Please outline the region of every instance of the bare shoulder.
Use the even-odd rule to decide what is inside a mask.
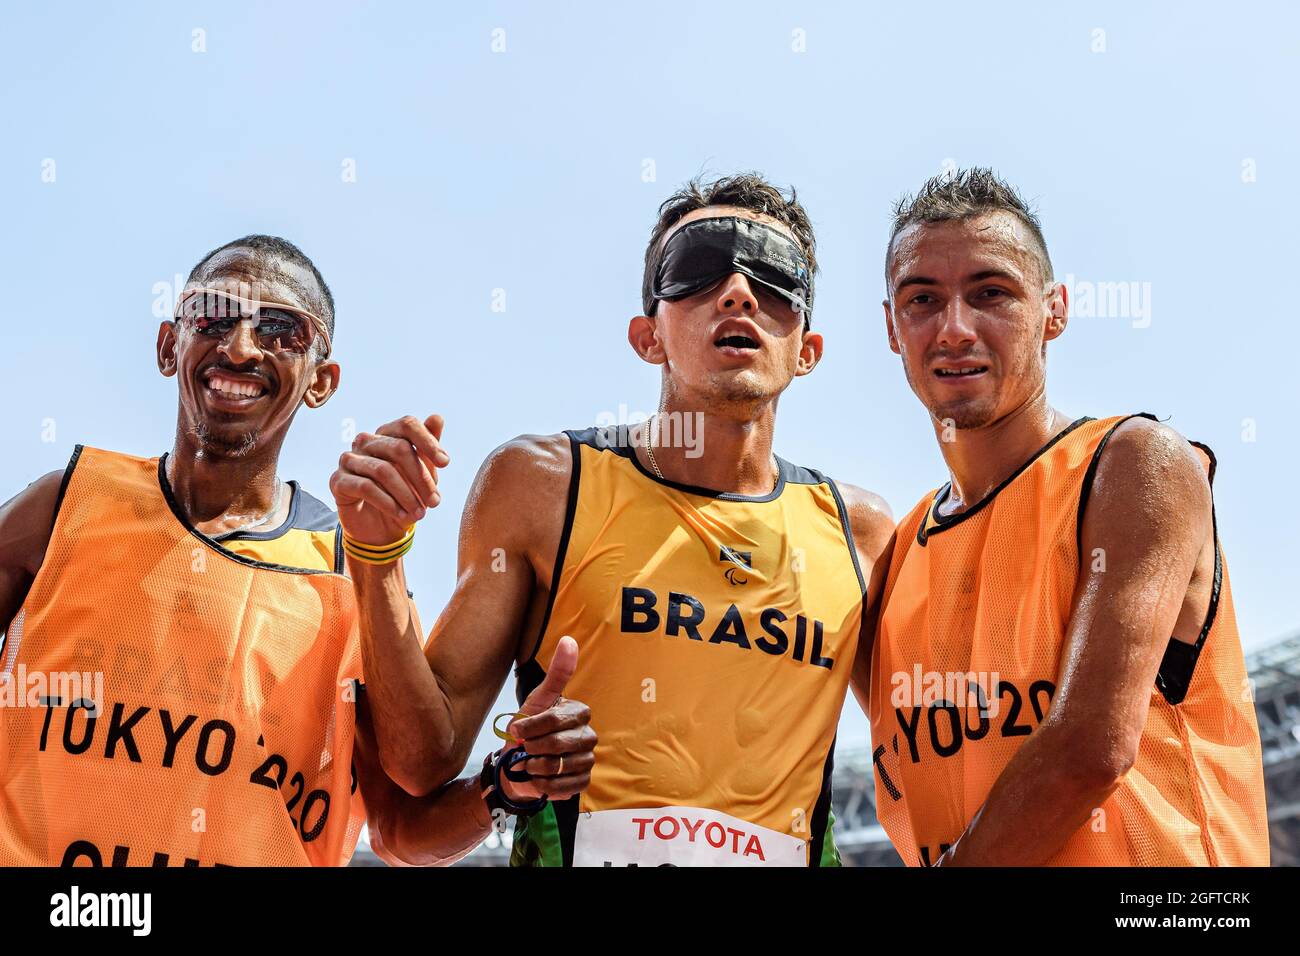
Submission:
[[[1199,454],[1183,436],[1167,425],[1136,417],[1121,424],[1112,434],[1101,455],[1082,517],[1080,533],[1084,547],[1142,547],[1154,553],[1172,548],[1194,550],[1201,547],[1212,531],[1211,492],[1207,473]]]
[[[1119,425],[1112,434],[1099,461],[1093,491],[1098,500],[1133,497],[1158,499],[1163,505],[1178,504],[1189,506],[1209,505],[1209,482],[1202,460],[1188,440],[1169,425],[1144,418],[1132,418]]]
[[[59,469],[48,473],[33,481],[22,491],[1,506],[4,512],[8,513],[12,510],[26,510],[41,509],[46,511],[46,517],[53,519],[54,506],[65,474],[65,469]]]
[[[888,504],[882,496],[850,484],[837,482],[858,549],[873,561],[880,555],[889,541],[895,529],[895,520]]]
[[[568,437],[563,434],[548,435],[520,435],[502,444],[489,453],[479,471],[475,484],[490,484],[497,490],[513,487],[544,491],[561,484],[566,490],[572,468],[572,454]]]
[[[490,452],[479,469],[470,492],[465,512],[467,521],[493,524],[515,536],[521,532],[525,538],[535,539],[538,535],[549,538],[553,529],[562,526],[573,464],[571,447],[567,436],[561,433],[552,435],[522,435],[507,441]]]
[[[6,557],[5,564],[24,568],[32,575],[39,568],[51,535],[59,493],[65,472],[57,469],[34,481],[25,489],[0,507],[0,553]]]

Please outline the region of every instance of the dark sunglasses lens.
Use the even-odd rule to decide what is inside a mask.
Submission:
[[[263,309],[259,315],[258,334],[262,348],[271,351],[298,353],[305,353],[310,347],[314,331],[306,319],[283,310],[275,309]]]

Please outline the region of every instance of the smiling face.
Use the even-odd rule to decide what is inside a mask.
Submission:
[[[264,334],[278,325],[254,328],[252,322],[238,321],[219,335],[203,334],[190,321],[163,322],[158,339],[158,360],[161,373],[178,376],[180,428],[194,436],[206,454],[226,458],[242,457],[268,442],[278,447],[301,403],[313,408],[325,403],[338,386],[339,364],[317,358],[317,348],[300,353],[273,347],[274,336]],[[257,301],[282,303],[320,315],[318,286],[310,270],[282,259],[242,247],[232,247],[213,256],[191,284],[232,290]],[[292,321],[292,315],[265,315],[264,321]]]
[[[888,272],[889,299],[884,303],[890,347],[901,356],[909,385],[937,422],[951,422],[958,430],[979,428],[998,420],[1026,404],[1045,389],[1046,342],[1063,332],[1067,319],[1065,287],[1050,284],[1034,242],[1024,224],[1013,214],[997,211],[966,219],[915,224],[902,229],[892,244]]]
[[[665,366],[665,387],[689,407],[716,410],[723,406],[749,406],[776,398],[796,376],[810,372],[821,356],[822,336],[805,330],[803,315],[782,295],[740,273],[732,273],[708,288],[681,299],[658,301],[655,317],[636,316],[629,325],[629,340],[643,360]],[[775,219],[736,206],[711,206],[688,213],[666,232],[659,247],[684,225],[700,219],[725,216],[740,216],[770,225],[794,239],[789,228]]]

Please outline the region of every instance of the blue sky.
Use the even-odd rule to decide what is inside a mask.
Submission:
[[[1295,101],[1299,16],[1288,6],[1048,5],[734,3],[618,5],[505,2],[452,9],[423,4],[33,4],[8,12],[0,44],[0,93],[8,145],[0,153],[0,277],[10,299],[0,322],[0,499],[65,462],[76,442],[152,456],[170,447],[177,387],[154,367],[155,291],[219,243],[250,232],[278,233],[300,244],[324,272],[338,303],[336,352],[344,367],[341,391],[324,409],[299,415],[281,469],[321,496],[349,434],[406,413],[444,413],[453,465],[443,476],[445,504],[422,524],[408,569],[426,621],[432,622],[454,584],[454,535],[469,482],[486,452],[515,434],[583,426],[621,407],[646,412],[657,404],[658,370],[640,363],[625,342],[626,319],[639,310],[640,263],[658,202],[691,175],[753,169],[797,188],[818,229],[821,265],[816,320],[827,341],[824,363],[781,401],[776,450],[787,458],[883,493],[899,516],[946,476],[930,428],[883,336],[881,264],[891,202],[949,164],[994,166],[1038,203],[1057,272],[1088,289],[1115,282],[1136,293],[1127,310],[1076,318],[1049,351],[1049,395],[1070,415],[1151,410],[1219,453],[1218,514],[1245,645],[1251,649],[1294,630],[1300,520],[1278,495],[1298,466],[1288,307],[1271,296],[1295,274],[1297,194],[1288,172],[1300,162]],[[867,725],[850,700],[841,740],[864,744]]]

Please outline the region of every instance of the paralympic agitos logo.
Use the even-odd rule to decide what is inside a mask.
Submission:
[[[748,577],[742,572],[753,569],[752,552],[743,552],[724,545],[720,548],[719,561],[727,565],[724,576],[732,585],[742,585],[748,582]]]
[[[662,632],[665,637],[685,636],[690,640],[715,644],[730,643],[744,650],[755,648],[774,656],[789,655],[794,661],[831,669],[835,660],[823,655],[824,623],[800,613],[791,619],[778,608],[766,608],[759,611],[757,627],[752,620],[748,624],[736,604],[731,603],[712,627],[705,623],[708,615],[702,602],[687,593],[668,591],[666,608],[660,613],[658,596],[652,588],[622,587],[620,602],[620,632],[633,634]],[[711,632],[706,639],[701,629]],[[760,635],[751,639],[751,633]]]

